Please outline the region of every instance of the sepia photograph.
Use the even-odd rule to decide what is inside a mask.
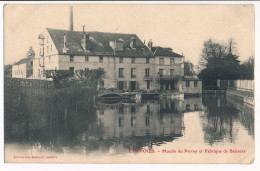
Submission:
[[[141,163],[145,164],[164,163],[251,164],[255,161],[255,78],[254,74],[255,58],[255,7],[251,4],[216,5],[166,4],[24,4],[6,4],[4,8],[4,114],[4,162],[9,163]]]

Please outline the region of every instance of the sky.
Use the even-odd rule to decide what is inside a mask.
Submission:
[[[154,46],[172,47],[173,51],[180,54],[184,53],[185,59],[197,65],[202,51],[204,41],[206,41],[210,38],[214,41],[226,44],[231,37],[236,43],[240,61],[244,61],[254,54],[254,7],[250,5],[146,5],[114,5],[88,4],[86,5],[73,5],[74,30],[78,31],[82,31],[82,26],[85,25],[85,31],[93,31],[136,34],[142,40],[148,42],[151,38]],[[39,52],[38,47],[38,36],[46,27],[69,30],[69,17],[70,5],[17,5],[9,4],[4,7],[4,64],[12,64],[23,58],[31,45],[38,56]]]

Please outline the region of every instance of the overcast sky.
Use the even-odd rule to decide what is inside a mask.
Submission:
[[[141,40],[152,40],[155,46],[171,47],[174,52],[185,55],[185,59],[190,61],[196,65],[198,63],[203,46],[203,42],[211,38],[216,41],[223,43],[227,43],[228,39],[233,38],[236,43],[241,62],[245,60],[249,57],[254,55],[254,10],[253,6],[239,5],[73,5],[74,9],[74,30],[78,31],[82,31],[82,25],[85,25],[85,30],[90,31],[112,32],[119,33],[134,33],[138,35]],[[4,46],[5,64],[11,64],[25,57],[26,52],[31,45],[39,56],[38,45],[38,36],[46,27],[60,29],[69,29],[69,5],[5,5],[4,14]]]

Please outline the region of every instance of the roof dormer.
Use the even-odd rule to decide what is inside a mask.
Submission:
[[[124,49],[124,43],[123,39],[120,38],[120,39],[114,41],[110,41],[109,44],[114,51],[123,51]]]
[[[133,36],[130,40],[130,46],[132,49],[136,49],[136,40],[138,40],[134,37]]]
[[[45,37],[44,34],[39,34],[38,38],[39,42],[39,45],[43,46],[44,45],[44,41]]]

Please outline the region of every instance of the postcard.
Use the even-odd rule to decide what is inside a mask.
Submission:
[[[4,8],[4,147],[5,163],[220,163],[250,164],[254,162],[255,154],[254,74],[255,44],[255,18],[254,5],[199,5],[153,4],[36,4],[6,4]]]

